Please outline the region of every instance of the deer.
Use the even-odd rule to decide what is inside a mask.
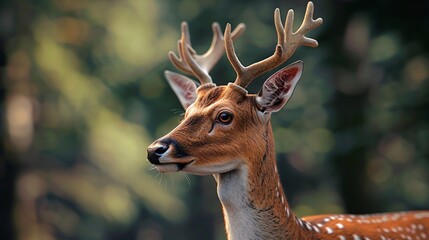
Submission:
[[[269,57],[247,66],[243,66],[235,52],[233,41],[242,35],[246,26],[241,23],[232,32],[231,24],[227,24],[223,35],[218,23],[212,24],[213,36],[212,43],[206,53],[199,55],[192,47],[187,22],[181,22],[181,37],[177,44],[178,55],[170,51],[169,59],[176,68],[186,74],[197,78],[200,84],[184,75],[166,70],[165,77],[185,110],[183,118],[176,128],[150,145],[147,150],[147,159],[160,173],[181,172],[197,175],[213,175],[217,185],[217,193],[223,211],[227,240],[273,239],[351,239],[355,240],[382,239],[429,239],[429,211],[416,211],[363,215],[342,214],[320,215],[300,218],[294,213],[289,205],[279,178],[275,153],[272,127],[270,122],[271,114],[281,110],[289,100],[303,72],[303,61],[298,61],[280,69],[267,79],[258,94],[249,94],[246,89],[253,79],[280,66],[290,58],[299,46],[318,47],[317,40],[305,36],[308,32],[319,27],[324,21],[320,18],[313,20],[314,5],[309,1],[299,30],[293,31],[294,11],[289,9],[283,25],[278,7],[274,12],[274,23],[277,34],[277,43],[274,53]],[[213,82],[209,73],[225,52],[236,74],[236,80],[225,85],[218,86]]]

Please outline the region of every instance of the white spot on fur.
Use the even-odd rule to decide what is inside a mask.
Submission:
[[[297,217],[297,221],[301,227],[304,227],[303,224],[302,220],[298,218]]]
[[[315,232],[320,233],[320,229],[318,227],[314,226],[313,227],[314,231],[317,231]]]
[[[305,224],[308,230],[312,231],[313,230],[311,225],[307,222]]]

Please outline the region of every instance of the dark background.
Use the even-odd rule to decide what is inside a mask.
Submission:
[[[155,139],[165,134],[177,124],[182,108],[163,77],[164,69],[174,70],[166,57],[169,50],[176,51],[180,22],[186,19],[189,23],[194,47],[200,52],[207,49],[212,38],[210,23],[217,20],[223,28],[228,21],[235,26],[242,21],[247,24],[246,32],[235,44],[240,58],[246,65],[266,57],[273,52],[276,39],[272,18],[273,10],[279,6],[284,17],[289,8],[295,9],[295,30],[301,22],[306,1],[149,0],[95,1],[71,0],[5,0],[0,3],[1,120],[0,177],[0,235],[2,239],[44,240],[63,239],[107,240],[112,239],[225,239],[222,216],[212,177],[197,177],[180,174],[160,174],[152,170],[146,159],[146,148]],[[337,1],[315,1],[315,17],[323,17],[325,23],[311,34],[321,44],[317,49],[300,48],[288,62],[304,60],[305,70],[294,96],[285,109],[272,116],[280,173],[287,196],[295,212],[300,216],[327,213],[366,213],[423,209],[429,209],[429,2],[425,0],[408,1]],[[225,57],[211,73],[217,84],[224,84],[236,77]],[[257,92],[267,74],[254,81],[249,90]]]

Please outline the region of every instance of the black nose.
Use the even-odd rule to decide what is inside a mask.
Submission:
[[[170,145],[166,145],[157,143],[155,146],[150,146],[147,151],[147,157],[150,163],[155,164],[159,164],[159,158],[168,150],[169,146]]]

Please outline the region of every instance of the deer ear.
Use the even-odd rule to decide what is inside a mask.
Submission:
[[[276,112],[282,109],[284,105],[288,102],[298,81],[301,76],[303,69],[303,65],[302,61],[298,61],[287,66],[281,69],[268,78],[264,83],[262,88],[256,98],[256,101],[260,108],[264,112]]]
[[[191,79],[183,75],[168,71],[165,71],[165,76],[168,81],[168,82],[173,90],[177,96],[180,102],[185,110],[195,101],[197,97],[196,90],[197,87],[195,82]]]

